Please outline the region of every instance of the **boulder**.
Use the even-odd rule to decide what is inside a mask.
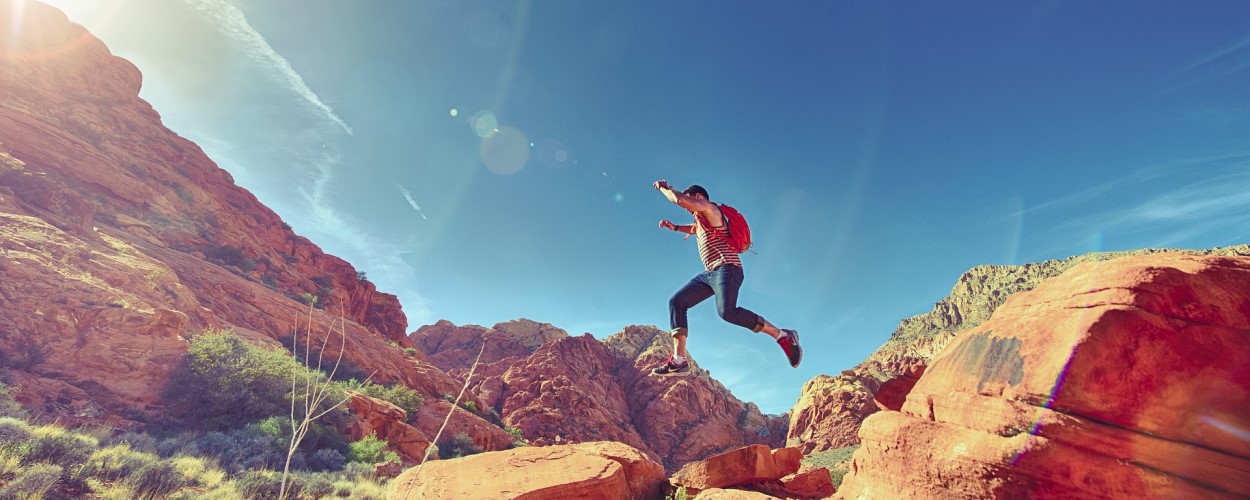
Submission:
[[[359,440],[371,434],[388,442],[387,450],[395,451],[405,463],[419,462],[423,459],[430,444],[430,439],[423,433],[406,422],[408,417],[407,412],[391,403],[353,392],[347,404],[349,410],[357,419],[349,426],[347,434],[352,441]],[[429,459],[438,459],[436,455]]]
[[[388,499],[456,498],[461,499],[518,499],[581,498],[609,499],[658,498],[664,485],[664,471],[659,464],[649,461],[638,450],[619,443],[597,442],[580,444],[520,448],[504,451],[483,453],[454,459],[428,463],[407,470],[389,484]]]
[[[778,480],[784,476],[795,472],[800,468],[801,451],[791,448],[773,451],[763,445],[752,445],[716,455],[704,460],[687,464],[670,478],[670,482],[676,487],[685,487],[690,493],[716,488],[739,486]]]
[[[1033,496],[1075,498],[1235,498],[1250,495],[1250,443],[1244,432],[1250,425],[1250,258],[1163,253],[1081,264],[1029,291],[1015,294],[987,321],[957,337],[935,357],[898,412],[884,410],[866,418],[858,436],[863,442],[839,491],[840,496],[1006,498]]]

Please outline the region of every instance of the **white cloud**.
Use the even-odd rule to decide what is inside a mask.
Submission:
[[[289,62],[270,45],[266,39],[249,24],[243,12],[226,0],[182,0],[201,13],[221,31],[241,46],[253,58],[264,67],[276,72],[282,82],[309,104],[322,112],[325,116],[343,129],[347,134],[352,134],[352,129],[326,104],[309,88],[300,74],[296,72]]]
[[[424,213],[421,208],[416,202],[412,196],[410,191],[406,188],[401,185],[397,184],[396,185],[403,196],[412,208],[421,216],[423,220],[428,220],[428,218]]]
[[[1032,236],[1036,239],[1064,247],[1091,234],[1118,236],[1126,245],[1157,247],[1226,245],[1239,235],[1244,236],[1250,228],[1250,175],[1250,154],[1240,153],[1179,162],[1138,172],[1125,178],[1059,199],[1027,208],[1022,213],[1034,213],[1034,220],[1045,219],[1038,212],[1053,212],[1052,216],[1062,217],[1065,212],[1074,214]]]

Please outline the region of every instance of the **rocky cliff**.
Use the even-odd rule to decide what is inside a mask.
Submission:
[[[687,377],[656,377],[648,371],[667,357],[671,342],[668,333],[653,327],[631,326],[601,341],[587,335],[573,337],[551,325],[519,320],[486,328],[474,326],[458,327],[446,321],[420,328],[412,336],[412,340],[436,366],[459,378],[467,375],[480,351],[481,355],[469,386],[505,424],[520,429],[527,440],[536,445],[607,440],[624,443],[647,453],[650,458],[673,470],[686,463],[749,444],[764,444],[778,448],[784,439],[787,417],[763,415],[755,404],[740,401],[702,369]]]
[[[1031,291],[1013,294],[990,319],[956,336],[931,362],[897,410],[877,412],[864,420],[858,436],[864,441],[838,494],[846,498],[1243,498],[1250,495],[1250,381],[1250,258],[1169,253],[1126,257],[1104,262],[1084,262]]]
[[[882,384],[929,364],[930,360],[960,334],[987,321],[1009,297],[1017,293],[1034,289],[1048,279],[1058,276],[1080,264],[1111,260],[1129,256],[1161,254],[1170,250],[1146,249],[1126,252],[1101,252],[1016,266],[987,265],[975,267],[960,276],[949,296],[936,303],[931,312],[903,320],[888,340],[851,372],[835,376],[821,375],[806,384],[791,414],[787,445],[801,448],[806,453],[845,447],[860,443],[857,434],[862,421],[881,408],[875,400]],[[1195,255],[1250,256],[1250,244],[1206,250],[1171,250]]]
[[[7,380],[19,387],[18,397],[37,414],[67,423],[99,423],[132,428],[160,409],[157,395],[186,347],[186,338],[208,328],[230,328],[254,341],[278,345],[277,339],[292,335],[315,296],[313,335],[324,335],[342,314],[348,362],[376,373],[375,380],[401,382],[433,394],[456,391],[455,381],[417,356],[405,355],[407,322],[395,296],[380,292],[347,262],[321,251],[314,243],[293,233],[281,219],[212,162],[198,146],[167,129],[151,106],[138,97],[142,76],[132,64],[111,54],[104,44],[51,7],[27,0],[19,10],[9,1],[0,1],[0,307],[0,355]]]

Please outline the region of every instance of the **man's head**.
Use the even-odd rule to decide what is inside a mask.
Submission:
[[[682,193],[692,197],[697,195],[701,195],[704,200],[710,200],[708,193],[701,185],[694,184],[682,191]]]

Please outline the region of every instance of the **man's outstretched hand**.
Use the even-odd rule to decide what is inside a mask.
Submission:
[[[659,227],[670,230],[675,230],[676,225],[670,221],[666,219],[659,222]]]
[[[652,186],[657,190],[666,189],[671,189],[667,181],[662,179],[655,182]]]

